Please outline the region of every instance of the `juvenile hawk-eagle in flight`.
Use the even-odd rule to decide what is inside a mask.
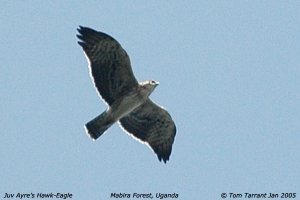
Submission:
[[[104,33],[96,31],[90,28],[80,26],[78,29],[79,35],[76,36],[81,40],[78,43],[83,49],[88,59],[89,63],[90,72],[96,88],[103,99],[108,105],[108,109],[85,125],[87,133],[91,138],[95,140],[99,137],[111,126],[118,120],[122,128],[139,140],[149,145],[157,155],[159,161],[163,160],[166,163],[170,156],[176,132],[176,127],[170,115],[165,109],[151,101],[149,96],[158,84],[155,80],[150,80],[139,83],[134,76],[131,66],[129,57],[126,52],[116,40],[110,36]]]

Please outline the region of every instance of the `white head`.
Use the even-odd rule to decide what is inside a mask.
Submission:
[[[144,90],[145,88],[145,92],[146,90],[148,94],[148,97],[153,91],[156,87],[158,84],[159,86],[159,82],[152,80],[146,80],[148,81],[141,82],[140,85]]]

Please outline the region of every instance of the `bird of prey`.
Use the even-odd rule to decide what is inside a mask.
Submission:
[[[135,77],[132,70],[129,57],[126,52],[119,43],[112,37],[102,32],[99,32],[90,28],[79,26],[78,30],[79,34],[77,36],[79,39],[78,43],[83,49],[89,63],[90,74],[94,82],[95,86],[103,100],[108,104],[107,110],[86,124],[85,127],[88,135],[94,140],[98,138],[111,126],[117,121],[125,131],[140,141],[150,146],[157,155],[159,161],[163,160],[165,164],[169,159],[176,132],[176,127],[170,115],[165,109],[151,101],[149,96],[159,83],[153,80],[149,80],[142,82],[138,82]]]

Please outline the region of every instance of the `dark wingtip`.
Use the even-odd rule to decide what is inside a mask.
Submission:
[[[91,28],[79,25],[79,29],[78,27],[77,30],[79,34],[76,35],[78,39],[79,39],[87,43],[94,43],[98,41],[108,39],[112,40],[116,43],[118,44],[118,42],[111,36],[105,33],[97,31]]]
[[[86,46],[84,42],[78,41],[77,43],[82,47],[84,48]]]
[[[82,34],[84,27],[79,25],[79,29],[78,27],[77,30],[79,34],[76,34],[76,37],[81,40],[83,39],[83,38]],[[81,43],[83,42],[78,42],[78,44],[82,46]]]
[[[88,35],[92,35],[97,32],[96,31],[90,28],[79,25],[79,29],[78,27],[77,30],[79,34],[78,34],[75,36],[79,39],[78,43],[82,48],[86,48],[89,42],[89,38],[90,36]]]
[[[99,32],[91,28],[79,25],[79,29],[78,27],[77,30],[81,35],[86,34],[95,34],[96,32],[96,34]]]
[[[169,156],[164,156],[164,157],[160,155],[157,155],[158,158],[161,163],[163,161],[166,165],[167,161],[169,161]]]
[[[84,27],[80,25],[79,24],[79,28],[77,28],[77,30],[81,35],[82,33],[82,32],[85,27]],[[77,37],[79,36],[78,34]]]
[[[87,27],[79,25],[79,28],[77,28],[78,32],[80,32],[85,29],[90,29]]]

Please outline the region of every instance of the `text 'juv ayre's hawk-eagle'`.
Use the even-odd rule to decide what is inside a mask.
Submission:
[[[176,127],[170,115],[165,109],[151,101],[149,96],[159,83],[153,80],[138,82],[134,76],[131,66],[129,57],[126,52],[116,40],[110,36],[104,33],[96,31],[90,28],[80,26],[78,30],[79,35],[76,36],[81,40],[78,43],[83,49],[89,61],[90,74],[93,79],[95,86],[105,102],[108,104],[108,109],[85,125],[87,133],[91,138],[95,140],[99,137],[111,126],[118,121],[126,132],[143,142],[149,145],[157,155],[159,161],[163,160],[166,163],[170,156],[172,150],[172,146],[176,132]]]

